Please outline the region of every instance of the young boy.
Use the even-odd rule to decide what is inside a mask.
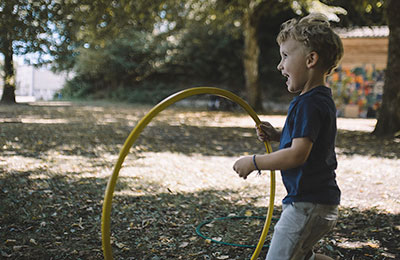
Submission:
[[[234,170],[244,179],[254,170],[281,170],[282,179],[288,194],[283,200],[283,210],[280,219],[276,225],[266,260],[306,260],[333,259],[326,256],[313,253],[313,246],[335,225],[338,215],[338,206],[340,202],[340,190],[336,182],[335,170],[337,166],[335,150],[336,124],[336,108],[329,88],[325,86],[326,77],[337,65],[343,54],[343,48],[340,38],[332,30],[326,17],[321,14],[311,14],[299,20],[292,19],[282,24],[277,40],[280,47],[281,60],[277,68],[287,79],[286,83],[289,93],[300,93],[290,104],[286,121],[281,134],[267,122],[263,122],[257,129],[258,138],[263,141],[280,141],[279,150],[269,154],[248,156],[238,159],[233,166]]]

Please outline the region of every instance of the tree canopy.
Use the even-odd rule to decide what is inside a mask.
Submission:
[[[385,8],[391,11],[389,6],[395,6],[391,0],[358,0],[354,1],[334,0],[290,0],[274,1],[264,0],[204,1],[194,0],[180,1],[174,0],[138,1],[95,0],[41,0],[33,1],[11,0],[0,2],[0,51],[4,56],[4,74],[3,102],[15,102],[15,78],[13,56],[33,53],[37,64],[51,62],[54,70],[74,70],[77,76],[68,83],[65,92],[73,96],[88,95],[109,92],[116,97],[125,96],[118,94],[121,89],[160,88],[169,84],[179,89],[179,85],[198,84],[211,84],[232,89],[246,94],[248,102],[257,110],[261,110],[262,90],[274,93],[272,86],[282,82],[274,68],[279,60],[275,38],[280,23],[289,18],[315,11],[323,12],[340,18],[337,26],[374,25],[384,24],[389,20],[393,43],[396,25],[390,13],[386,17]],[[389,55],[396,56],[392,47]],[[392,61],[388,66],[395,66]]]
[[[13,59],[13,55],[23,55],[29,53],[33,53],[37,54],[35,58],[41,63],[45,62],[44,55],[52,53],[52,46],[55,44],[53,36],[54,32],[53,22],[58,18],[58,12],[60,9],[60,5],[53,1],[49,0],[25,1],[21,0],[9,0],[0,2],[0,51],[4,57],[4,69],[3,77],[4,85],[2,99],[3,102],[15,102],[15,77]]]

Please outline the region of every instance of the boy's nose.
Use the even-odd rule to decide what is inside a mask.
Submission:
[[[283,69],[282,64],[282,62],[281,62],[277,65],[277,69],[280,71]]]

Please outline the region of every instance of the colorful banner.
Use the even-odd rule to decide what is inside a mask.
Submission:
[[[338,116],[349,117],[376,118],[382,99],[384,80],[384,71],[375,69],[373,66],[371,67],[364,66],[350,69],[339,67],[336,70],[332,75],[328,77],[328,84],[332,90],[334,99],[336,103],[338,114]]]

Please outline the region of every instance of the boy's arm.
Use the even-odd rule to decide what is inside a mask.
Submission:
[[[302,138],[297,138],[293,139],[291,147],[285,148],[274,152],[269,154],[257,155],[255,159],[257,165],[260,170],[285,170],[295,168],[305,163],[311,151],[313,143],[308,137],[304,137]],[[252,156],[247,156],[239,159],[234,163],[233,169],[238,173],[240,177],[246,179],[249,174],[256,169],[253,160]]]

